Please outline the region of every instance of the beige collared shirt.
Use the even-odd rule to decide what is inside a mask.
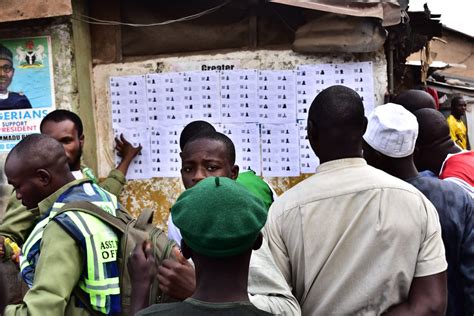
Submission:
[[[331,161],[319,166],[316,173],[285,193],[273,203],[265,229],[270,248],[278,265],[300,304],[304,315],[378,315],[394,304],[403,302],[407,298],[412,278],[438,274],[447,268],[437,212],[431,203],[411,185],[369,166],[361,157]]]

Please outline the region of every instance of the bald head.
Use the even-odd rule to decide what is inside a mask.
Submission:
[[[56,191],[64,185],[74,179],[70,172],[65,152],[63,146],[52,137],[42,134],[33,134],[28,136],[17,144],[8,155],[5,164],[5,172],[9,183],[15,188],[16,196],[23,204],[29,208],[36,207],[39,202]]]
[[[413,113],[414,111],[425,108],[434,109],[436,108],[435,100],[433,98],[430,94],[424,91],[420,90],[416,90],[410,89],[412,90],[407,90],[402,92],[398,95],[391,101],[394,103],[399,104],[406,108],[409,111]]]
[[[308,137],[313,149],[320,158],[321,162],[325,160],[324,156],[328,155],[328,160],[347,157],[360,156],[362,143],[362,136],[365,131],[367,121],[364,115],[364,108],[362,100],[358,94],[353,90],[344,86],[331,86],[318,94],[312,103],[309,111],[308,122]]]

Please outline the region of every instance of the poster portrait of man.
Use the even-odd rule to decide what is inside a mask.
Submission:
[[[51,42],[50,36],[39,36],[37,37],[5,39],[0,39],[0,153],[9,151],[15,144],[28,135],[39,132],[39,125],[43,117],[55,108],[55,102]]]
[[[15,70],[13,66],[13,54],[10,49],[1,44],[0,45],[0,110],[6,110],[23,109],[32,108],[31,104],[27,97],[22,93],[15,92],[13,91],[9,91],[9,86],[11,85]]]

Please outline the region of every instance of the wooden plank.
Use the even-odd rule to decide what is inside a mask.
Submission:
[[[121,32],[121,26],[113,26],[90,24],[91,37],[92,59],[94,64],[118,62],[122,61]],[[120,2],[112,0],[103,0],[99,1],[90,1],[90,16],[102,20],[121,21],[120,6]]]

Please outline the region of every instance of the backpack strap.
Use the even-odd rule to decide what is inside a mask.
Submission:
[[[135,226],[136,228],[144,231],[147,225],[152,223],[154,211],[152,209],[148,208],[144,208],[138,217]]]
[[[55,216],[68,211],[80,211],[89,214],[98,218],[102,220],[106,223],[119,231],[123,233],[126,231],[127,224],[119,218],[105,211],[98,206],[88,201],[74,201],[67,203],[59,210]]]
[[[74,288],[73,292],[76,297],[77,300],[84,306],[81,306],[91,314],[89,315],[96,316],[104,316],[104,314],[100,312],[93,309],[89,300],[89,299],[85,293],[80,290],[81,289],[77,287],[75,288]]]

